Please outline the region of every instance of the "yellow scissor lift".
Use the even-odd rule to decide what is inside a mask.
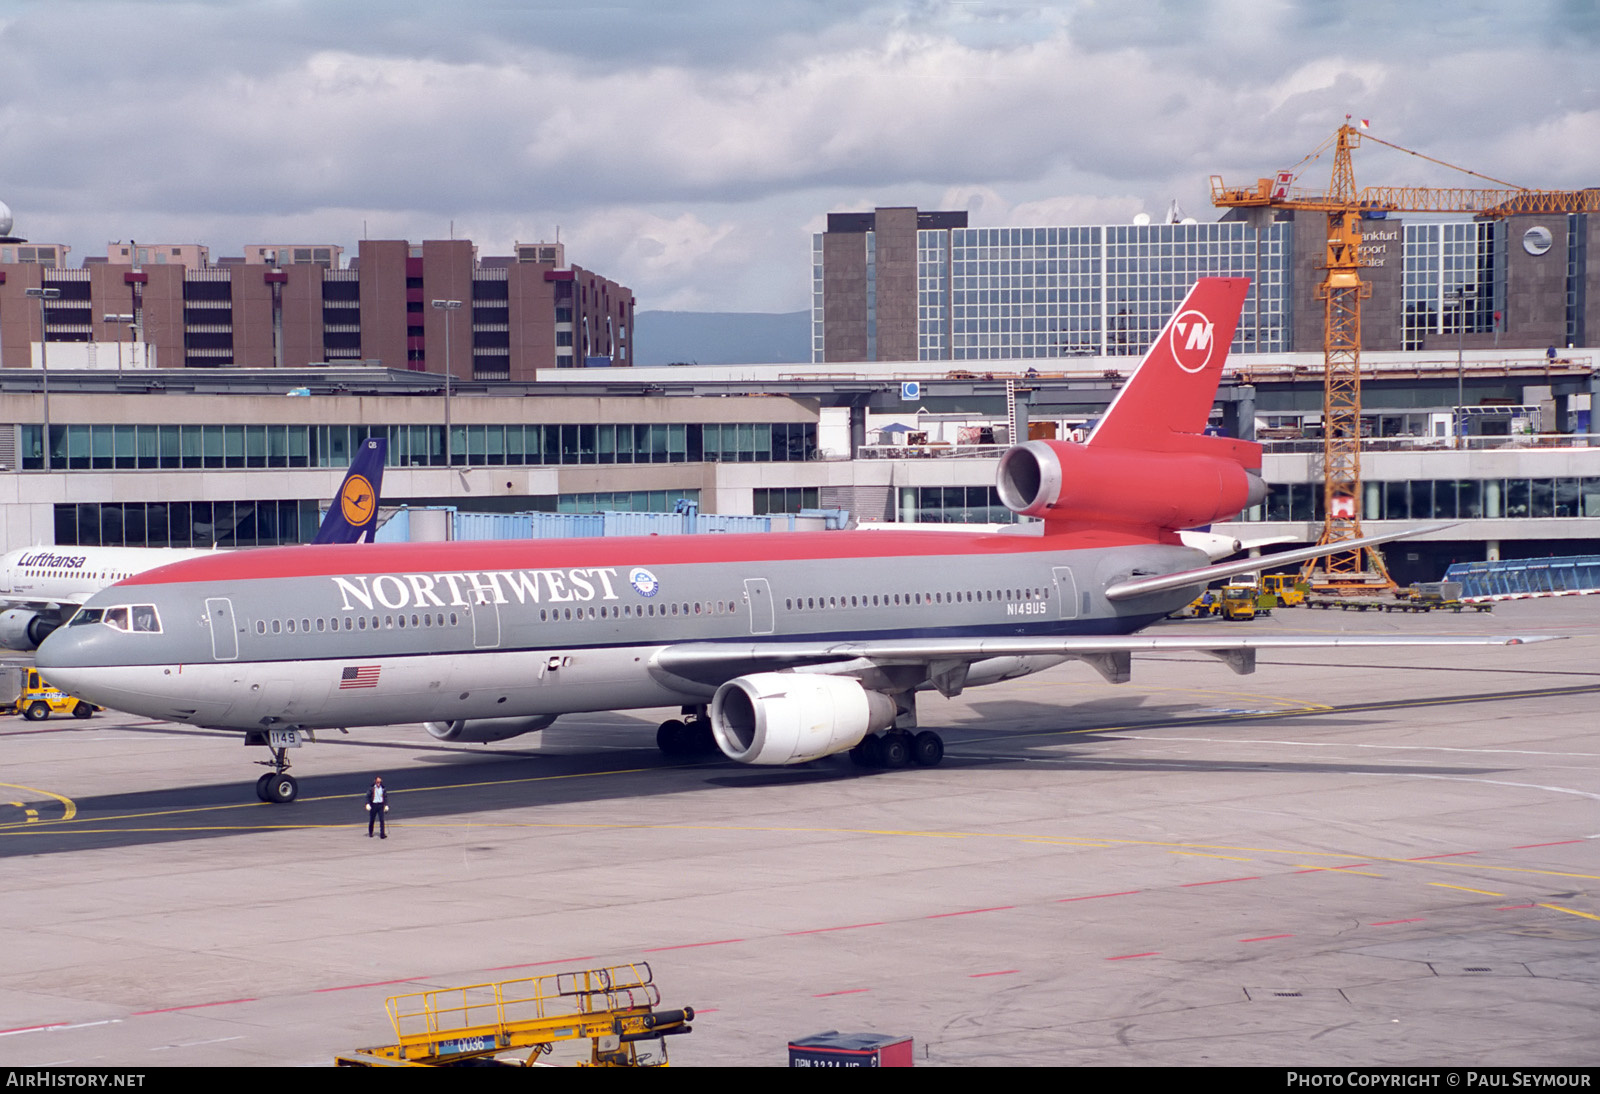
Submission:
[[[557,1042],[590,1040],[588,1057],[572,1061],[579,1066],[662,1066],[668,1063],[664,1040],[657,1057],[637,1052],[638,1042],[691,1032],[694,1009],[657,1010],[661,998],[647,962],[434,990],[388,998],[386,1006],[397,1039],[394,1044],[368,1048],[336,1058],[336,1066],[479,1066],[498,1063],[529,1067],[551,1052]],[[498,1062],[495,1056],[527,1049],[524,1059]]]

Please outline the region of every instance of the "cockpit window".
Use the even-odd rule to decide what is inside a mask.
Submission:
[[[102,623],[121,631],[137,633],[161,633],[161,626],[158,613],[154,605],[145,604],[102,608],[82,608],[72,618],[68,625],[75,626]]]

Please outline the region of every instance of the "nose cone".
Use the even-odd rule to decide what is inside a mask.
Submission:
[[[37,667],[54,683],[64,687],[64,681],[58,681],[56,676],[63,671],[89,664],[105,664],[105,660],[96,660],[94,636],[84,632],[101,631],[108,629],[100,626],[78,627],[61,626],[52,631],[38,647],[35,657]]]
[[[77,628],[59,627],[44,639],[35,654],[35,664],[43,676],[55,686],[73,695],[94,702],[100,701],[81,691],[79,686],[87,681],[83,670],[94,660],[91,650],[85,648],[93,646],[81,632],[88,630],[99,630],[104,628]]]

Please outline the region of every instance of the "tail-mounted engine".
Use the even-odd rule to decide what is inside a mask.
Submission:
[[[1050,440],[1030,441],[1010,449],[1000,460],[997,485],[1001,501],[1014,512],[1061,525],[1061,529],[1113,528],[1151,535],[1204,525],[1227,518],[1266,498],[1266,487],[1253,467],[1259,465],[1259,447],[1249,442],[1193,435],[1166,438],[1173,451],[1108,448]]]
[[[716,744],[727,757],[742,763],[770,765],[801,763],[850,749],[870,733],[891,727],[896,715],[894,700],[882,693],[867,690],[853,678],[801,673],[760,673],[737,678],[722,685],[715,694],[709,712]]]

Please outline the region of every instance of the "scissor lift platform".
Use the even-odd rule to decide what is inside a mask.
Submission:
[[[668,1062],[664,1037],[692,1032],[693,1007],[659,1011],[660,996],[648,963],[629,964],[443,989],[390,997],[385,1003],[395,1034],[395,1043],[360,1050],[336,1059],[336,1066],[532,1066],[552,1052],[557,1042],[590,1040],[588,1057],[574,1061],[580,1066],[665,1066]],[[639,1042],[659,1041],[657,1052],[639,1053]],[[526,1057],[501,1060],[500,1055],[526,1051]]]

